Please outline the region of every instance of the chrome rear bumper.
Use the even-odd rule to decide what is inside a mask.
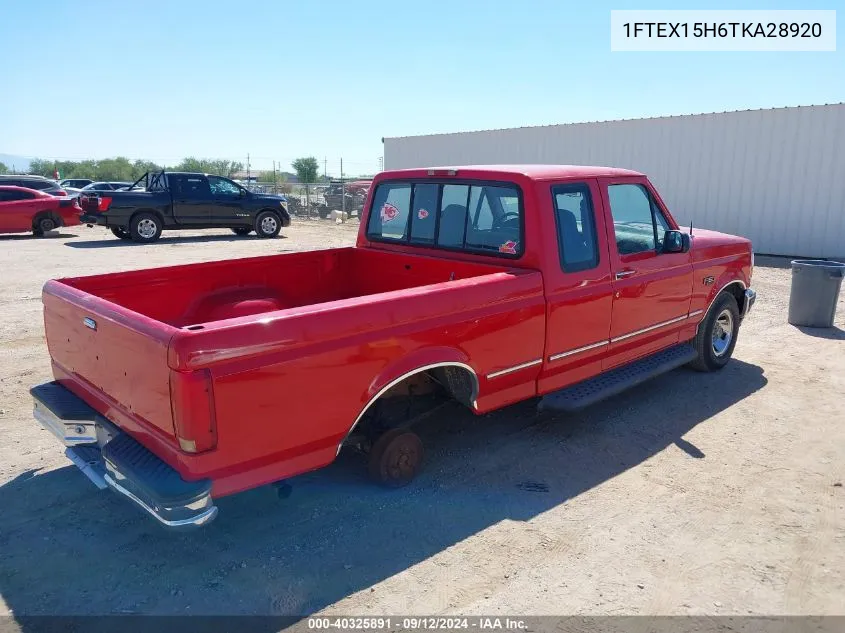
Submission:
[[[183,480],[178,473],[147,449],[107,420],[74,394],[55,382],[50,382],[30,389],[34,404],[33,414],[36,420],[66,447],[65,454],[99,489],[110,488],[143,509],[166,528],[181,529],[201,527],[214,520],[218,511],[211,498],[211,480],[190,482]]]

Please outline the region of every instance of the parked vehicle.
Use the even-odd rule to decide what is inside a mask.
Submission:
[[[355,181],[351,182],[331,181],[323,195],[326,204],[319,208],[320,217],[325,218],[334,210],[345,211],[351,216],[360,216],[371,181]]]
[[[128,190],[133,184],[132,182],[118,181],[112,181],[108,182],[100,181],[98,182],[92,182],[81,188],[81,192],[86,193],[92,191],[117,191]]]
[[[111,487],[169,527],[202,526],[216,515],[215,499],[331,464],[344,445],[369,453],[369,474],[389,487],[407,484],[420,470],[424,446],[410,427],[452,400],[479,415],[538,395],[545,410],[572,411],[686,363],[701,371],[721,370],[731,359],[741,322],[754,303],[750,240],[697,228],[692,236],[680,228],[647,178],[638,172],[611,168],[526,165],[385,171],[375,178],[355,246],[48,281],[43,290],[45,327],[55,381],[32,388],[36,419],[68,446],[68,455],[100,488]]]
[[[59,182],[59,185],[67,191],[71,189],[75,190],[79,190],[88,185],[94,182],[94,181],[90,179],[80,178],[70,178],[68,179],[64,179]]]
[[[16,186],[0,185],[0,233],[32,232],[37,237],[62,226],[72,226],[80,224],[81,209],[73,198],[53,196],[42,191]]]
[[[66,196],[67,192],[54,180],[35,175],[0,175],[0,186],[14,186],[37,190],[55,196]]]
[[[164,230],[218,228],[229,228],[238,235],[246,236],[254,230],[259,237],[275,238],[282,228],[291,224],[285,197],[252,193],[227,178],[207,174],[162,171],[146,174],[124,191],[83,193],[81,204],[85,212],[82,217],[84,223],[108,227],[116,237],[139,242],[155,242]]]

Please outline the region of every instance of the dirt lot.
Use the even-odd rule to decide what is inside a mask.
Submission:
[[[237,238],[224,231],[168,234],[154,246],[127,245],[101,230],[77,227],[51,239],[0,237],[0,548],[0,614],[203,613],[305,614],[320,610],[340,614],[845,614],[845,330],[845,305],[840,303],[837,329],[803,332],[785,323],[790,274],[782,261],[758,262],[754,283],[760,298],[742,330],[733,362],[722,372],[704,375],[682,369],[574,416],[538,420],[530,402],[479,419],[459,409],[421,430],[429,450],[425,473],[408,489],[387,492],[368,483],[361,458],[346,454],[332,467],[294,480],[294,495],[282,502],[267,488],[220,500],[220,517],[205,530],[185,535],[167,533],[115,495],[98,491],[64,458],[58,443],[32,420],[29,386],[50,379],[40,313],[40,287],[48,278],[352,244],[356,227],[313,221],[286,228],[284,239]]]

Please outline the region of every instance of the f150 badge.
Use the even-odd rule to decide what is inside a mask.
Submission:
[[[92,330],[97,330],[97,325],[96,321],[92,318],[86,316],[83,320],[83,324],[87,327]]]
[[[703,284],[706,285],[711,285],[713,284],[715,280],[714,276],[708,276],[703,278]]]

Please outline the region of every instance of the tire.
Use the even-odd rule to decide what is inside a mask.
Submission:
[[[329,217],[331,210],[325,207],[320,207],[318,211],[319,215],[321,219],[325,219]]]
[[[722,369],[729,361],[736,345],[740,320],[739,310],[735,298],[727,292],[723,292],[716,299],[699,327],[697,335],[693,343],[699,357],[688,365],[696,370],[706,372]]]
[[[253,229],[246,227],[239,227],[237,228],[233,228],[231,229],[233,233],[239,236],[245,236],[251,233]]]
[[[373,445],[370,452],[368,469],[371,478],[382,485],[392,488],[403,487],[412,481],[421,469],[424,453],[422,442],[418,436],[412,432],[401,429],[392,429],[381,435]]]
[[[161,219],[155,214],[148,212],[141,212],[132,217],[129,228],[129,233],[132,240],[137,242],[146,243],[152,243],[159,239],[163,228]]]
[[[44,233],[57,229],[58,225],[54,219],[49,215],[44,215],[37,218],[36,219],[33,225],[33,234],[37,237],[42,237]]]
[[[110,230],[113,234],[116,237],[123,240],[130,240],[131,236],[128,230],[122,227],[110,227]]]
[[[257,216],[255,221],[254,230],[259,237],[266,238],[273,238],[278,235],[282,227],[281,217],[273,211],[262,211]]]

